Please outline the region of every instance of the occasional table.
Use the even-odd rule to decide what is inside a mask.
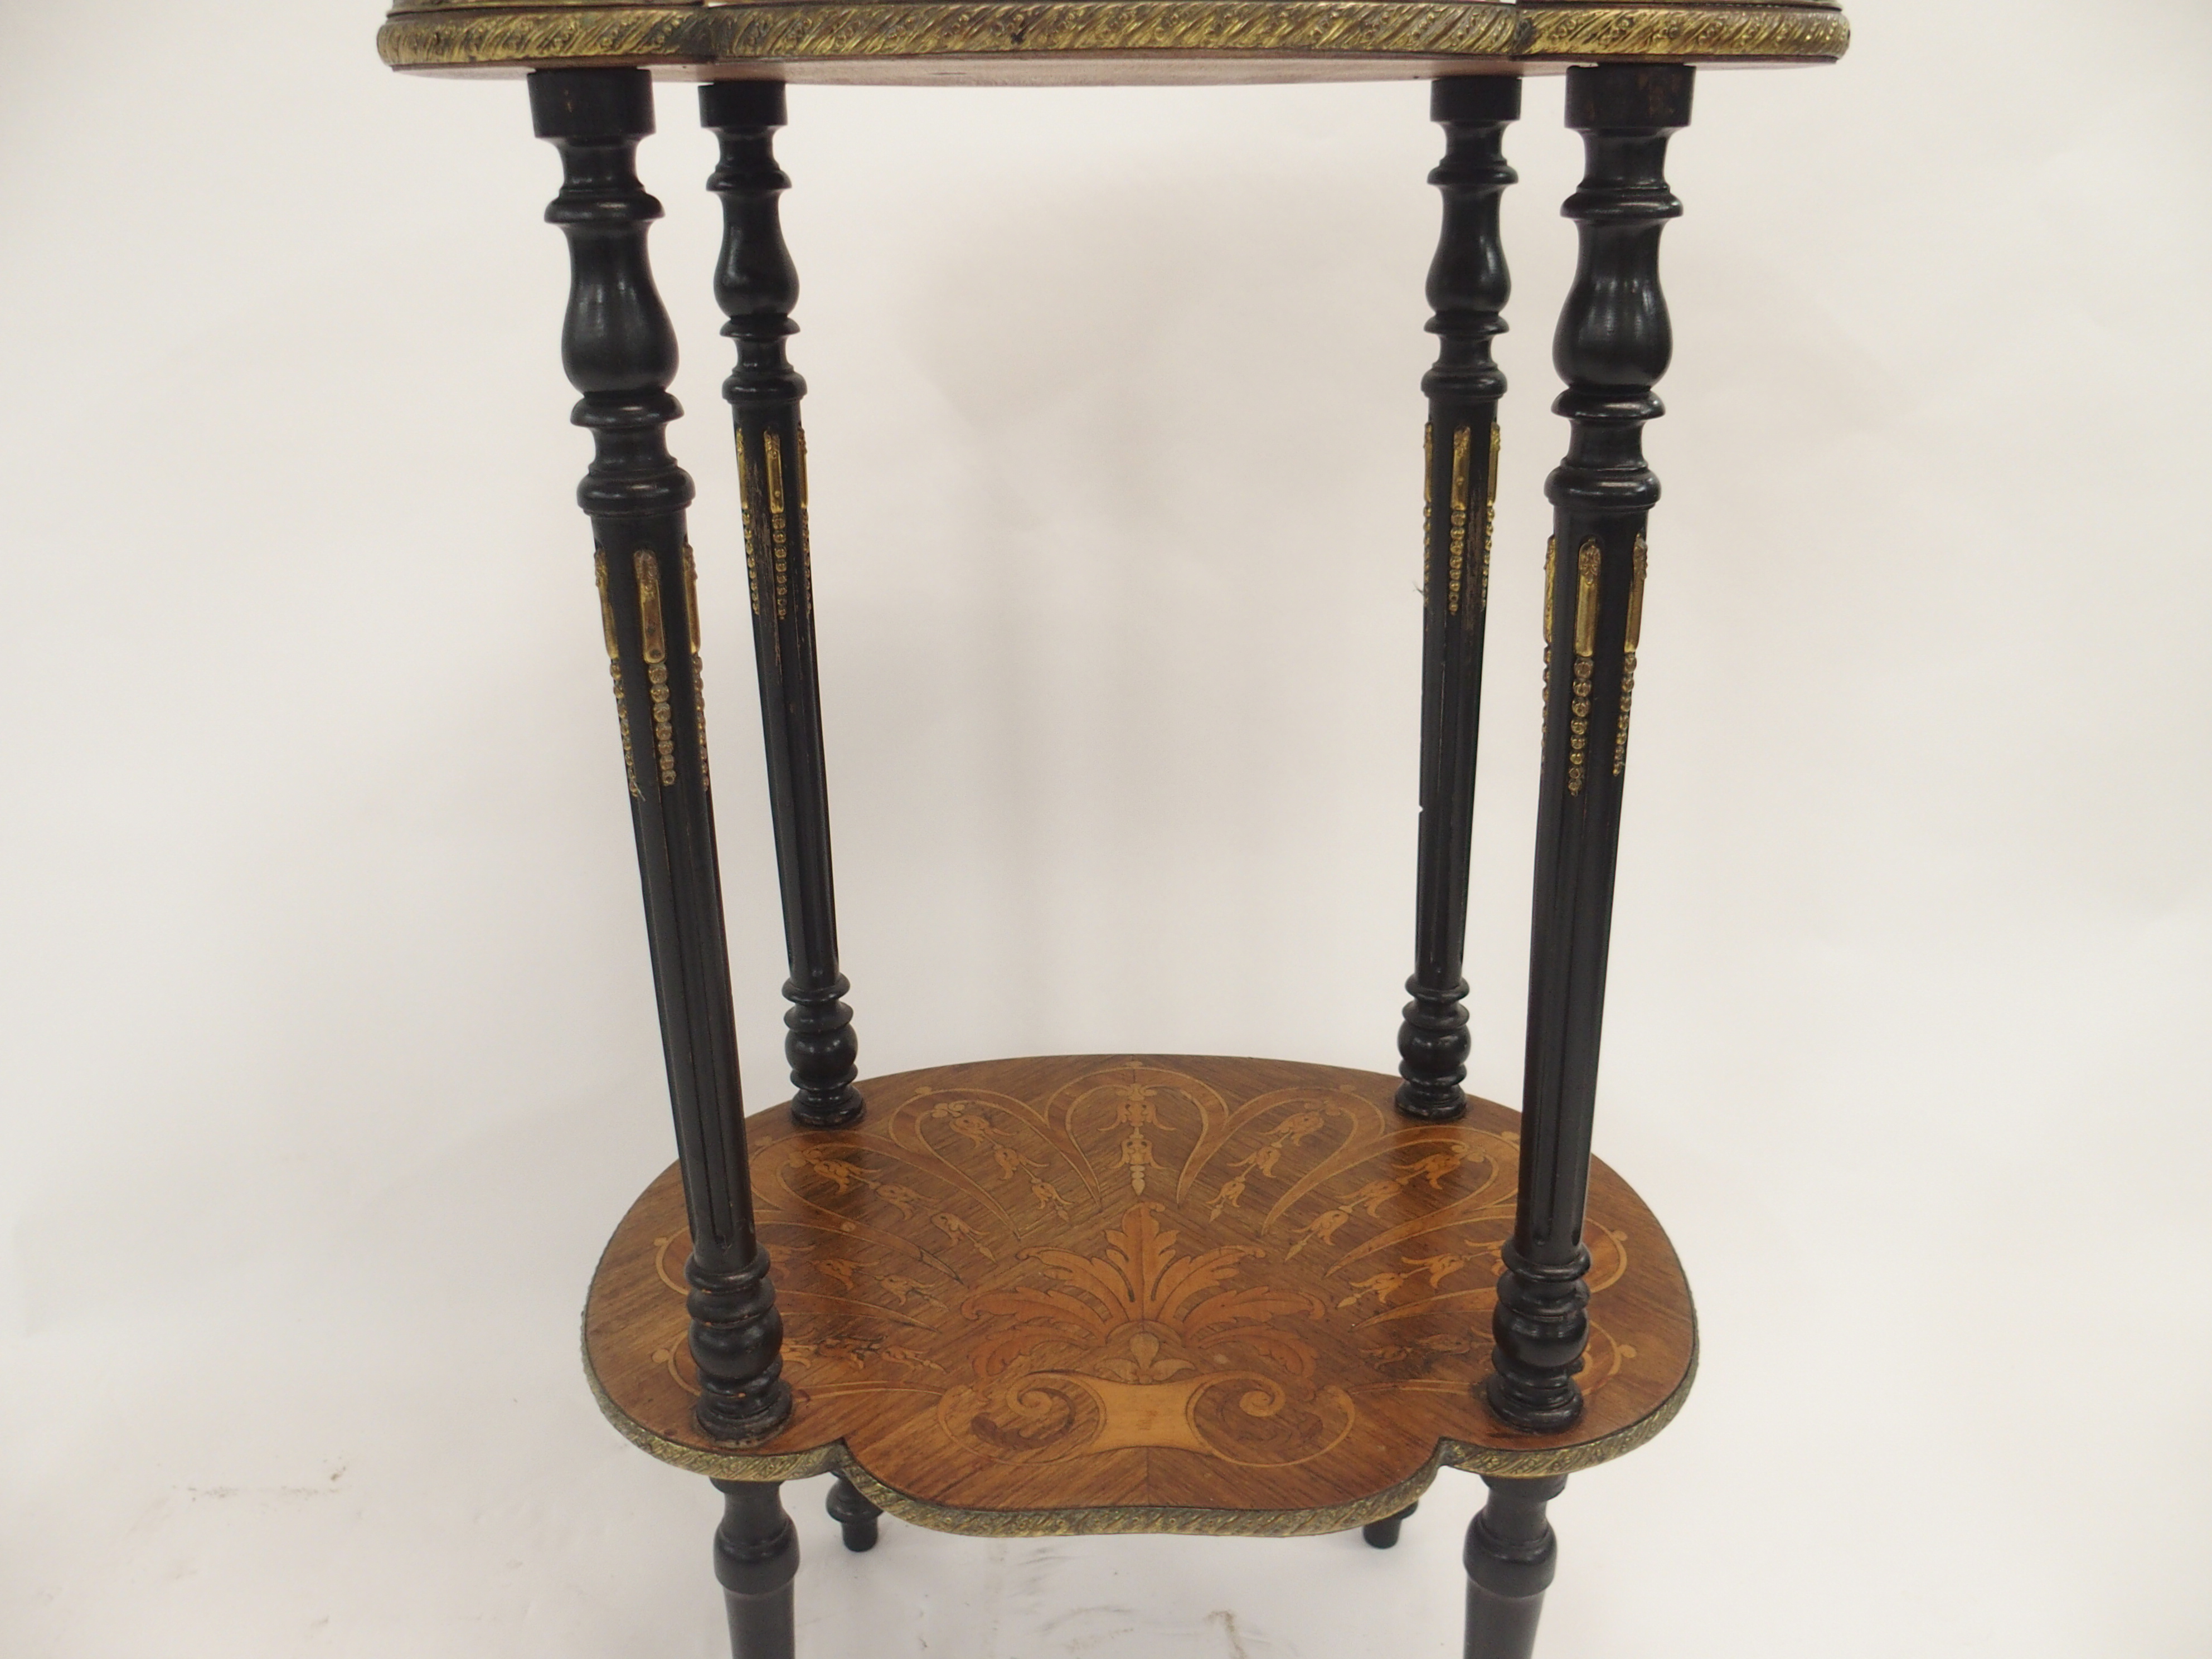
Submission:
[[[1480,0],[780,0],[766,3],[568,3],[567,0],[399,0],[379,40],[386,62],[410,72],[526,75],[536,132],[559,149],[565,179],[546,216],[567,235],[573,276],[562,352],[596,451],[582,484],[680,1156],[619,1222],[590,1286],[583,1331],[587,1379],[611,1423],[653,1456],[711,1478],[726,1498],[713,1553],[739,1659],[790,1659],[798,1550],[780,1483],[827,1472],[847,1546],[871,1548],[884,1512],[941,1531],[994,1536],[1119,1532],[1295,1535],[1358,1528],[1386,1548],[1441,1467],[1478,1472],[1489,1492],[1467,1535],[1468,1659],[1527,1656],[1556,1554],[1546,1508],[1571,1474],[1632,1450],[1680,1411],[1697,1368],[1696,1322],[1685,1275],[1656,1218],[1591,1149],[1607,952],[1656,479],[1640,445],[1672,348],[1656,263],[1662,228],[1681,211],[1662,172],[1669,137],[1689,123],[1695,64],[1831,62],[1849,35],[1826,4],[1502,3]],[[1442,237],[1426,284],[1439,356],[1425,379],[1423,678],[1414,957],[1394,1075],[1283,1060],[1116,1053],[971,1061],[863,1080],[837,937],[811,588],[801,381],[785,349],[799,284],[778,224],[785,83],[1185,83],[1426,79],[1444,140]],[[1562,71],[1587,170],[1565,206],[1582,251],[1554,340],[1571,447],[1547,486],[1555,509],[1543,605],[1545,691],[1522,1112],[1468,1096],[1462,962],[1504,379],[1491,357],[1510,290],[1498,219],[1522,74]],[[787,959],[789,1101],[748,1120],[743,1111],[717,860],[688,478],[665,446],[677,345],[646,258],[655,202],[634,170],[659,78],[698,80],[726,229],[714,285],[737,362],[727,381]]]

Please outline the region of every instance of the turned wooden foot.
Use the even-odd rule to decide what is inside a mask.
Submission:
[[[873,1548],[878,1540],[878,1518],[882,1511],[841,1473],[836,1474],[824,1506],[828,1514],[841,1525],[845,1548],[854,1553],[865,1553]]]
[[[1419,1506],[1418,1502],[1382,1519],[1368,1523],[1362,1529],[1364,1542],[1377,1550],[1392,1548],[1399,1542],[1402,1523],[1415,1512]]]

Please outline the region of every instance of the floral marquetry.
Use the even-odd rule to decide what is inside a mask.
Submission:
[[[1589,1228],[1591,1341],[1583,1376],[1586,1414],[1568,1433],[1523,1436],[1498,1426],[1480,1403],[1502,1244],[1513,1225],[1518,1117],[1479,1099],[1457,1121],[1417,1122],[1393,1108],[1396,1078],[1250,1059],[1091,1057],[981,1062],[888,1077],[866,1085],[870,1117],[854,1128],[805,1130],[781,1107],[750,1120],[756,1209],[785,1325],[784,1369],[797,1402],[788,1425],[772,1440],[741,1449],[713,1441],[696,1426],[682,1268],[690,1245],[674,1170],[649,1187],[615,1234],[595,1279],[586,1316],[586,1356],[604,1408],[630,1438],[672,1462],[730,1480],[775,1480],[841,1468],[878,1504],[923,1524],[969,1532],[1174,1530],[1285,1534],[1346,1528],[1402,1510],[1444,1463],[1498,1474],[1553,1474],[1598,1462],[1642,1443],[1677,1410],[1693,1369],[1694,1332],[1686,1290],[1668,1240],[1633,1193],[1601,1165],[1593,1171]]]

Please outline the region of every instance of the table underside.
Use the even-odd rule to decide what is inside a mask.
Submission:
[[[1834,61],[1847,49],[1850,28],[1840,9],[1820,3],[1739,4],[1495,3],[1495,0],[789,0],[789,3],[568,5],[556,0],[401,0],[379,36],[385,62],[404,70],[501,75],[546,67],[638,66],[679,78],[772,78],[801,82],[981,84],[1112,84],[1355,80],[1559,70],[1573,64],[1638,62],[1772,64]]]
[[[993,1536],[1131,1531],[1288,1536],[1345,1529],[1403,1510],[1445,1465],[1506,1476],[1569,1473],[1622,1455],[1655,1435],[1680,1407],[1696,1368],[1695,1322],[1687,1285],[1665,1233],[1636,1194],[1603,1164],[1593,1164],[1586,1240],[1593,1259],[1583,1417],[1563,1434],[1518,1434],[1495,1423],[1473,1393],[1488,1367],[1499,1246],[1513,1227],[1519,1115],[1477,1098],[1459,1122],[1418,1123],[1393,1109],[1396,1078],[1334,1067],[1249,1059],[1092,1055],[987,1061],[903,1073],[864,1084],[868,1116],[850,1130],[803,1130],[783,1106],[747,1120],[759,1231],[771,1257],[795,1410],[774,1439],[742,1449],[712,1439],[696,1425],[683,1271],[690,1244],[678,1170],[659,1176],[619,1224],[594,1275],[585,1317],[586,1367],[603,1410],[626,1437],[667,1462],[721,1479],[775,1480],[842,1469],[884,1510],[937,1529]]]

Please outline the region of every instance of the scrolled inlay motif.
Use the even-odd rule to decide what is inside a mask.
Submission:
[[[841,1442],[872,1475],[920,1502],[1006,1509],[1035,1471],[1065,1508],[1142,1487],[1148,1504],[1315,1509],[1367,1497],[1410,1476],[1441,1441],[1495,1435],[1472,1389],[1483,1371],[1500,1249],[1511,1225],[1517,1148],[1513,1115],[1480,1101],[1457,1122],[1417,1123],[1395,1110],[1391,1078],[1272,1062],[1098,1057],[950,1066],[870,1083],[871,1113],[857,1127],[807,1132],[780,1109],[753,1119],[756,1215],[773,1261],[795,1419],[763,1457]],[[1594,1403],[1583,1440],[1628,1431],[1667,1401],[1683,1378],[1687,1332],[1656,1312],[1677,1271],[1662,1235],[1607,1172],[1590,1239],[1595,1333],[1583,1383]],[[681,1335],[681,1207],[653,1212],[650,1194],[610,1247],[588,1315],[595,1375],[627,1422],[683,1426],[690,1370]]]

